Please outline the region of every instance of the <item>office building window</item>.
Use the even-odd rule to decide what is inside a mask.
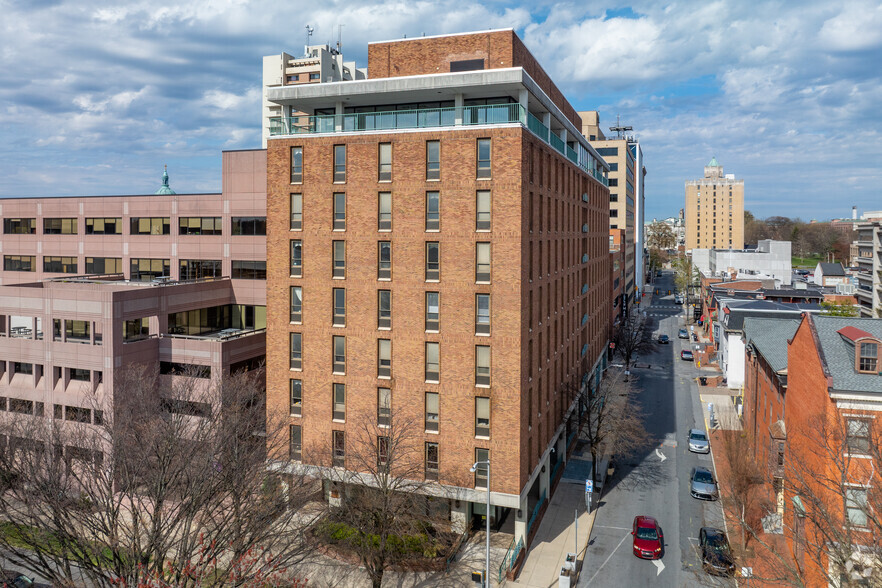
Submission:
[[[3,221],[5,234],[36,234],[36,218],[5,218]]]
[[[345,241],[332,241],[332,253],[333,257],[332,266],[332,276],[335,278],[345,278],[346,263],[345,252]]]
[[[490,385],[490,374],[491,368],[490,359],[490,346],[475,346],[475,380],[476,386],[486,387]]]
[[[392,228],[392,196],[391,192],[380,192],[378,195],[378,231],[390,231]]]
[[[132,258],[130,261],[130,280],[135,281],[151,281],[157,278],[170,277],[170,259],[160,259]]]
[[[166,235],[170,234],[170,217],[132,217],[130,220],[130,235]]]
[[[118,218],[85,218],[85,234],[99,234],[103,235],[120,234],[122,233],[122,219],[117,217]]]
[[[346,193],[333,193],[333,223],[332,228],[336,231],[341,231],[346,229]]]
[[[381,280],[386,280],[391,279],[392,259],[392,243],[388,241],[382,241],[378,243],[378,272],[377,277]]]
[[[236,260],[232,260],[231,265],[231,278],[239,279],[266,280],[266,261]]]
[[[426,292],[425,330],[437,332],[439,330],[440,320],[440,292]]]
[[[846,421],[846,440],[849,453],[855,455],[869,455],[871,434],[870,433],[871,421],[868,419],[862,419],[848,418]]]
[[[302,320],[302,287],[298,286],[290,286],[290,322],[295,323],[300,323]]]
[[[391,143],[380,143],[378,150],[378,181],[391,181],[392,169],[392,147]]]
[[[333,147],[334,159],[334,163],[333,182],[346,182],[346,145],[336,145]]]
[[[302,416],[302,380],[298,379],[290,379],[290,416]]]
[[[179,280],[193,280],[218,277],[222,276],[222,260],[179,260]]]
[[[378,425],[382,427],[387,427],[391,425],[392,410],[391,403],[391,389],[387,388],[378,388],[377,399],[377,413]]]
[[[291,164],[291,178],[290,182],[293,184],[297,184],[302,183],[303,175],[303,147],[292,147],[290,152]]]
[[[4,270],[9,271],[36,272],[36,256],[14,255],[4,255]]]
[[[380,378],[391,378],[392,348],[391,340],[385,339],[379,339],[377,348],[378,360],[377,376]]]
[[[43,218],[43,234],[77,234],[77,218]]]
[[[425,277],[426,281],[436,281],[440,280],[440,243],[436,242],[426,242],[426,260]]]
[[[298,370],[302,369],[302,333],[290,333],[289,336],[290,360],[290,369]]]
[[[489,283],[491,279],[491,244],[487,242],[476,244],[476,269],[475,278],[476,282],[480,282]]]
[[[477,178],[491,178],[491,140],[488,138],[477,140]]]
[[[257,236],[266,235],[266,217],[232,217],[231,222],[231,234],[235,236],[245,236],[252,235]]]
[[[131,342],[149,338],[149,319],[146,317],[124,321],[123,338],[123,342]]]
[[[478,191],[476,194],[476,231],[489,231],[491,228],[491,191]]]
[[[490,399],[485,397],[477,397],[475,400],[475,437],[490,437]]]
[[[439,443],[425,442],[425,479],[428,481],[437,481],[439,477]]]
[[[436,342],[427,342],[425,345],[425,379],[429,382],[440,382],[440,343]]]
[[[122,258],[91,257],[85,257],[85,274],[109,274],[122,273]]]
[[[391,328],[391,300],[392,294],[390,290],[378,290],[378,308],[377,323],[379,329],[387,329]]]
[[[302,194],[298,193],[290,193],[290,230],[302,230],[302,212],[303,214],[302,205]]]
[[[302,277],[303,266],[302,245],[302,240],[290,240],[290,277]]]
[[[489,449],[476,448],[475,453],[475,463],[484,462],[476,468],[474,478],[475,488],[481,488],[486,489],[488,485],[488,480],[489,466],[487,462],[489,462]]]
[[[222,235],[222,217],[179,217],[179,235]]]
[[[476,309],[475,318],[475,333],[481,335],[489,335],[491,326],[490,315],[490,294],[477,294],[475,304]]]
[[[344,336],[332,336],[333,359],[332,372],[339,374],[345,374],[346,368],[346,345]]]
[[[333,393],[333,420],[340,421],[345,421],[346,413],[346,392],[345,385],[341,383],[334,383],[332,387]]]
[[[332,465],[336,467],[343,467],[345,464],[345,431],[334,430],[332,433],[333,453],[332,458]]]
[[[43,271],[49,273],[59,273],[76,274],[78,271],[78,261],[76,257],[50,256],[43,256]]]
[[[426,141],[426,180],[440,180],[440,141]]]
[[[436,231],[440,229],[440,193],[436,191],[430,191],[426,193],[425,228],[426,231]]]
[[[301,461],[302,457],[302,440],[301,425],[289,425],[290,448],[289,451],[289,459],[293,461]]]
[[[429,432],[438,432],[439,428],[439,394],[432,392],[425,392],[425,430]]]
[[[332,326],[343,327],[346,325],[346,291],[342,288],[334,288],[332,291],[333,305]]]

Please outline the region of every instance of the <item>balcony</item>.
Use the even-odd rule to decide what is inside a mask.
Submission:
[[[367,131],[378,131],[504,124],[521,124],[604,185],[608,186],[608,180],[602,173],[579,161],[579,154],[519,103],[486,105],[400,110],[380,112],[347,113],[339,115],[324,115],[281,117],[269,118],[269,133],[271,137],[326,133],[347,133]]]

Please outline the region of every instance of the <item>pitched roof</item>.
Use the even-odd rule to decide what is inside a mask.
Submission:
[[[866,337],[873,337],[873,335],[863,330],[853,326],[849,325],[840,329],[837,331],[840,335],[853,342]]]
[[[729,312],[725,320],[724,328],[728,331],[743,330],[744,321],[749,317],[787,318],[792,317],[798,317],[804,312],[820,313],[823,309],[818,304],[808,303],[784,303],[766,300],[721,299],[721,304],[725,305]]]
[[[788,364],[788,341],[792,339],[801,322],[801,318],[772,318],[744,317],[744,331],[747,344],[751,344],[776,373],[786,368]]]
[[[844,268],[842,266],[839,262],[833,263],[828,263],[822,262],[818,264],[824,276],[845,276]]]
[[[848,326],[863,331],[882,341],[882,320],[878,319],[814,315],[812,321],[821,348],[822,358],[833,380],[833,389],[842,391],[877,392],[882,394],[882,375],[859,373],[855,368],[855,351],[854,344],[839,333]]]

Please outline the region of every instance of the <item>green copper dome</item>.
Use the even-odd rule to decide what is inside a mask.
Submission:
[[[164,167],[164,172],[162,178],[162,186],[154,193],[157,195],[173,195],[177,193],[169,187],[169,177],[167,171],[167,164]]]
[[[720,167],[720,165],[717,161],[714,155],[711,160],[707,165],[707,167]]]

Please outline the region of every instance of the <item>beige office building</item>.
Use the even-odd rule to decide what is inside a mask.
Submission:
[[[740,179],[736,180],[734,174],[723,174],[723,166],[714,158],[704,167],[704,178],[687,181],[685,185],[686,212],[686,250],[699,248],[714,249],[744,249],[744,181]]]

